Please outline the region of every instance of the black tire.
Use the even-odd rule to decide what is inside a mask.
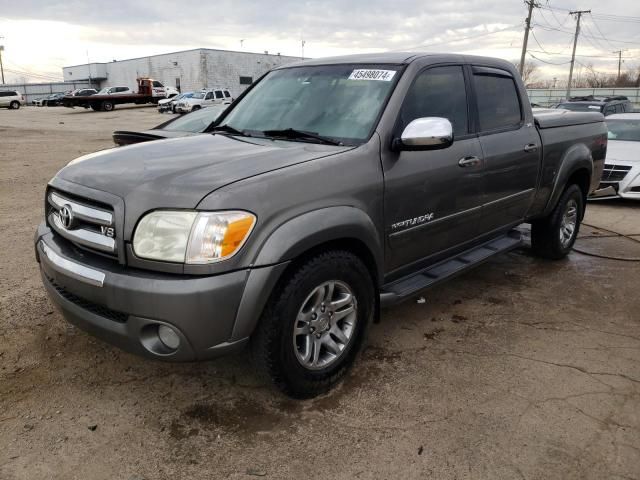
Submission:
[[[96,111],[100,111],[101,109],[101,105],[99,104],[91,104],[90,106],[92,110]]]
[[[536,255],[544,258],[556,260],[564,258],[569,253],[573,246],[577,237],[583,214],[584,208],[584,204],[583,193],[579,186],[574,184],[567,186],[550,215],[542,219],[536,220],[532,223],[531,236],[532,250]],[[565,233],[565,241],[561,240],[561,230],[563,227],[563,219],[570,206],[575,206],[576,210],[575,225],[570,235]]]
[[[327,391],[344,375],[352,364],[363,343],[374,312],[374,285],[368,270],[361,260],[350,252],[336,250],[319,254],[305,261],[286,274],[275,289],[263,313],[251,340],[252,356],[258,370],[269,379],[284,393],[294,398],[311,398]],[[334,281],[349,288],[356,302],[344,306],[342,311],[355,304],[355,314],[350,318],[354,321],[348,342],[343,344],[343,350],[333,359],[329,356],[329,365],[309,368],[298,359],[299,349],[295,343],[294,327],[299,324],[298,316],[302,308],[309,300],[310,294],[325,283]],[[336,318],[341,310],[336,310]]]
[[[109,112],[113,110],[114,109],[114,105],[112,102],[108,101],[103,101],[101,105],[101,110]]]
[[[12,101],[10,104],[10,108],[12,109],[16,109],[16,110],[20,108],[20,103],[17,101]]]
[[[200,109],[202,108],[198,105],[194,105],[191,110],[192,112]]]

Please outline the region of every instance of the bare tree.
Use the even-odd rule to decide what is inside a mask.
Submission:
[[[616,79],[615,75],[597,71],[594,67],[592,63],[586,66],[586,71],[585,80],[588,87],[595,88],[600,88],[607,87],[615,85]]]
[[[537,81],[536,75],[538,70],[538,66],[530,61],[525,61],[523,72],[521,72],[521,76],[523,81],[526,86]],[[519,68],[519,61],[511,61],[517,67],[515,68]]]

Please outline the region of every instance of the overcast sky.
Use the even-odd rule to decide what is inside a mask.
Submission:
[[[8,81],[30,76],[30,80],[61,77],[61,67],[88,62],[102,62],[199,47],[301,55],[301,38],[306,42],[304,53],[307,57],[390,50],[414,50],[473,53],[519,60],[526,7],[522,0],[443,0],[436,2],[412,0],[293,0],[229,1],[155,0],[110,2],[85,0],[50,1],[44,0],[0,0],[0,44],[4,44],[3,60]],[[529,47],[537,59],[528,58],[539,65],[538,78],[567,77],[575,19],[564,10],[590,8],[595,16],[583,16],[583,35],[578,43],[577,60],[584,65],[592,64],[600,70],[613,72],[617,71],[617,55],[612,51],[623,49],[624,67],[640,67],[640,0],[538,0],[545,9],[535,9],[533,22],[535,38],[530,37]],[[611,15],[625,17],[612,19]]]

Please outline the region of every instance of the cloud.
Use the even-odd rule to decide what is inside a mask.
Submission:
[[[36,51],[43,50],[66,65],[86,62],[86,50],[90,50],[93,61],[105,61],[181,49],[200,47],[239,49],[242,38],[245,50],[279,52],[290,55],[300,55],[302,38],[306,39],[306,56],[320,56],[368,51],[413,49],[481,53],[511,59],[519,58],[526,7],[518,0],[480,0],[425,2],[421,0],[374,0],[242,1],[220,0],[216,2],[155,0],[150,2],[127,1],[111,3],[75,0],[62,2],[39,0],[23,0],[18,8],[12,8],[13,0],[0,0],[0,15],[7,17],[4,22],[18,23],[40,21],[57,23],[60,30],[70,29],[74,35],[61,44],[55,41],[56,51],[40,36],[20,34],[21,47],[27,58],[42,56]],[[611,70],[618,67],[613,50],[627,47],[628,65],[640,63],[640,39],[638,23],[621,23],[602,20],[596,22],[587,16],[578,50],[579,60]],[[534,38],[530,38],[529,47],[536,57],[551,63],[562,63],[568,59],[575,21],[562,11],[536,10],[534,17]],[[600,13],[640,16],[640,3],[635,0],[609,0],[606,12],[596,0],[583,0],[580,6]],[[545,68],[544,72],[561,71],[567,67],[549,65],[531,58]],[[636,41],[637,45],[592,38],[604,36],[620,40]],[[549,2],[552,6],[565,7],[558,0]],[[4,23],[0,18],[0,33]]]

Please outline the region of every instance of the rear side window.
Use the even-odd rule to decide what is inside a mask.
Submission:
[[[216,99],[221,99],[225,96],[223,96],[223,92],[221,91],[215,91],[215,95]]]
[[[231,97],[230,92],[225,90],[224,92],[224,96],[228,98],[230,98]]]
[[[455,136],[468,133],[467,98],[463,70],[461,66],[445,66],[431,68],[420,73],[416,78],[405,98],[401,112],[402,130],[412,121],[418,118],[429,117],[441,117],[446,118],[452,123]]]
[[[476,93],[480,131],[487,131],[517,126],[521,122],[522,116],[520,103],[515,84],[513,79],[509,76],[474,73],[474,84]]]

